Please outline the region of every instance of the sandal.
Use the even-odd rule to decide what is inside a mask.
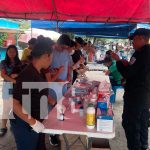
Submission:
[[[4,136],[7,132],[7,128],[1,128],[0,131],[0,137]]]

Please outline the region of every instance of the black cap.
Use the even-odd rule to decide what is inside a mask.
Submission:
[[[85,43],[83,39],[81,37],[77,37],[76,39],[75,37],[75,41],[81,45],[83,45]]]
[[[138,35],[139,36],[144,36],[150,38],[150,30],[148,29],[142,28],[138,28],[140,29],[137,29],[134,33],[129,36],[129,39],[132,40],[133,40],[134,37]]]
[[[70,37],[66,34],[62,34],[57,41],[58,44],[63,45],[70,46],[71,41]]]

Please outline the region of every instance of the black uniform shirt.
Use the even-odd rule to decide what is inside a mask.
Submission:
[[[135,108],[141,107],[145,107],[150,108],[150,46],[149,44],[144,46],[140,49],[141,50],[135,52],[131,58],[131,59],[128,66],[125,67],[121,61],[118,61],[117,64],[117,68],[118,70],[126,80],[125,90],[124,99],[124,104],[128,107],[137,107]]]

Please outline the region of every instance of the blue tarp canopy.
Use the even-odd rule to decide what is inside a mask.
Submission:
[[[97,35],[85,35],[88,37],[102,38],[106,38],[115,39],[127,39],[129,37],[121,36],[111,36]],[[82,35],[77,35],[80,36]]]
[[[122,24],[108,23],[90,23],[72,22],[65,22],[47,21],[43,21],[33,20],[35,21],[31,21],[31,26],[32,28],[36,28],[47,29],[57,31],[64,33],[68,32],[73,33],[79,35],[84,35],[94,37],[111,38],[127,38],[130,31],[132,31],[135,27],[136,29],[136,24],[130,24],[124,23],[126,24],[120,23]]]

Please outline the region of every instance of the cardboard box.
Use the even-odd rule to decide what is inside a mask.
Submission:
[[[114,124],[113,120],[113,116],[97,116],[97,131],[104,132],[109,132],[109,133],[113,132],[113,128]]]
[[[91,150],[112,150],[110,149],[109,140],[105,139],[100,139],[94,138],[92,143],[92,147]]]

